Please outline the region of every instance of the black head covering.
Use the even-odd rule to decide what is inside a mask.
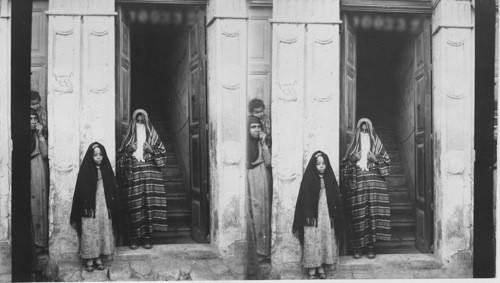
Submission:
[[[247,121],[247,130],[248,130],[247,134],[248,138],[247,143],[247,168],[251,168],[255,167],[251,164],[258,159],[259,155],[259,150],[258,146],[259,138],[255,138],[251,136],[250,131],[249,133],[251,124],[258,124],[262,126],[260,119],[252,115],[249,115]]]
[[[323,174],[323,178],[325,186],[330,220],[332,220],[338,240],[343,228],[344,218],[342,201],[341,196],[335,176],[331,164],[327,155],[321,151],[316,151],[312,156],[303,175],[297,200],[293,224],[292,228],[292,232],[299,240],[302,247],[304,240],[304,226],[313,226],[317,227],[318,209],[319,194],[321,187],[321,182],[319,174],[316,168],[317,157],[322,156],[327,166]]]
[[[98,174],[96,164],[93,157],[95,147],[100,148],[103,157],[100,167],[104,189],[106,203],[110,217],[112,217],[112,221],[115,231],[119,231],[119,197],[116,179],[104,146],[97,142],[93,142],[88,148],[80,167],[75,188],[70,219],[70,224],[76,224],[76,229],[79,236],[81,235],[81,217],[95,217],[96,197]]]

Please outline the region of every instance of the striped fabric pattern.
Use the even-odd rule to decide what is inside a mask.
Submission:
[[[145,162],[140,162],[134,159],[133,164],[133,177],[131,182],[123,189],[122,194],[123,199],[126,204],[125,210],[129,235],[131,241],[144,237],[148,238],[153,231],[167,231],[167,200],[161,170],[158,168],[153,159]]]
[[[350,241],[353,248],[360,248],[368,245],[372,245],[378,240],[389,241],[391,237],[391,221],[389,197],[385,178],[381,176],[378,168],[368,171],[364,171],[358,168],[356,169],[356,185],[352,189],[346,200],[346,205],[348,209],[350,222],[349,227],[351,234]]]

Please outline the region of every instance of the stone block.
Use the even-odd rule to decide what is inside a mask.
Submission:
[[[111,263],[108,269],[108,278],[112,281],[123,281],[127,280],[131,277],[132,273],[130,266],[128,262],[114,262],[112,263]]]
[[[75,262],[73,263],[65,263],[58,266],[57,270],[56,281],[69,282],[76,282],[81,281],[83,280],[81,266],[79,263]]]
[[[181,275],[180,269],[176,268],[172,268],[170,269],[157,270],[156,272],[155,281],[176,281],[180,279]]]
[[[108,269],[106,268],[103,270],[99,270],[95,269],[94,271],[90,272],[86,271],[84,267],[82,265],[81,270],[81,274],[84,282],[99,282],[108,281]]]
[[[6,282],[4,283],[12,282],[12,275],[10,274],[4,274],[0,275],[0,282]]]
[[[284,271],[280,271],[279,274],[281,280],[295,280],[306,279],[307,277],[305,273],[301,270],[282,270]]]
[[[227,267],[221,259],[211,259],[207,261],[210,268],[213,273],[218,276],[221,276],[225,274],[228,274],[230,271],[229,267]]]
[[[1,260],[0,263],[0,275],[6,274],[10,274],[12,270],[11,260]]]
[[[409,279],[413,278],[412,276],[412,272],[405,269],[387,269],[383,269],[363,270],[352,270],[353,279]]]
[[[130,264],[132,272],[132,277],[143,280],[146,280],[151,279],[152,275],[153,275],[153,271],[151,262],[147,261],[131,261]]]
[[[209,266],[206,262],[198,262],[191,266],[190,276],[192,280],[197,281],[214,280],[218,279],[218,276],[214,274]]]
[[[354,279],[353,276],[352,271],[348,270],[336,270],[328,272],[327,273],[327,278],[330,279]]]

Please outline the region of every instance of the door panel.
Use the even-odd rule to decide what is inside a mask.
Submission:
[[[47,109],[47,57],[48,21],[47,16],[45,13],[48,9],[48,2],[44,1],[33,1],[32,22],[31,51],[31,90],[39,91],[38,92],[41,98],[40,105],[45,109]]]
[[[354,137],[356,112],[356,100],[357,58],[356,49],[357,43],[356,32],[351,23],[348,16],[344,14],[343,19],[341,42],[341,55],[340,100],[340,144],[339,157],[342,159],[348,146]],[[341,254],[346,254],[348,250],[348,244],[346,231],[344,231],[341,250]]]
[[[347,147],[353,138],[354,136],[356,112],[356,78],[357,74],[356,69],[357,62],[356,45],[356,33],[347,15],[343,16],[341,56],[341,82],[340,113],[340,157],[344,156]]]
[[[416,85],[415,92],[415,140],[416,154],[415,163],[416,176],[415,180],[416,184],[416,244],[419,251],[428,253],[432,252],[433,234],[433,212],[432,208],[434,199],[433,188],[433,182],[432,138],[431,83],[431,46],[430,23],[429,19],[425,19],[420,30],[415,36],[414,44],[415,48],[415,69],[414,76]]]
[[[121,145],[122,139],[125,134],[129,124],[130,114],[130,98],[131,76],[131,68],[130,64],[131,60],[130,37],[130,24],[128,14],[121,6],[118,6],[116,46],[116,67],[117,72],[116,77],[116,83],[115,116],[115,135],[117,148]]]
[[[191,231],[193,239],[198,242],[207,242],[209,230],[208,229],[209,216],[208,197],[208,153],[207,126],[206,76],[205,41],[205,12],[201,9],[197,11],[197,21],[189,30],[189,75],[190,119],[190,135],[191,185],[190,187],[192,224]]]

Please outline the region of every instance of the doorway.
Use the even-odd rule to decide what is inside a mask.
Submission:
[[[138,108],[145,109],[167,152],[167,166],[161,168],[167,201],[168,232],[156,232],[152,234],[154,244],[173,244],[204,243],[208,241],[209,226],[208,185],[208,153],[206,127],[207,119],[205,41],[205,9],[194,5],[152,4],[130,4],[118,6],[117,46],[116,139],[118,148],[130,122],[130,115]]]
[[[432,209],[433,197],[432,178],[431,107],[430,38],[430,19],[425,16],[389,14],[344,14],[343,21],[341,72],[341,157],[354,136],[357,121],[364,117],[370,119],[390,158],[391,171],[386,180],[388,186],[391,215],[391,241],[377,243],[377,252],[383,254],[432,252],[433,236],[433,214]],[[390,28],[383,25],[390,22],[394,24]],[[399,26],[394,23],[404,23]]]

